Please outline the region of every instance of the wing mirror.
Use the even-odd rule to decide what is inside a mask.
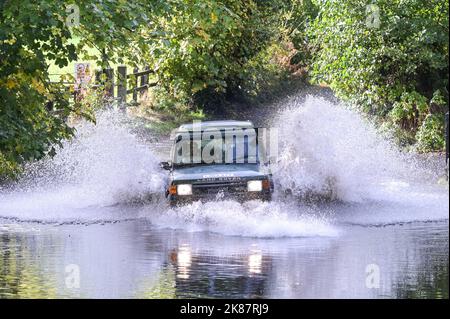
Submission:
[[[169,162],[161,162],[160,164],[160,168],[164,169],[165,170],[171,170],[172,166],[173,165]]]

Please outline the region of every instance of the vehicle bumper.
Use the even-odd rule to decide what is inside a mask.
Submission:
[[[272,196],[272,192],[264,191],[262,192],[248,192],[242,193],[224,194],[222,197],[218,194],[196,195],[178,196],[180,195],[169,195],[168,199],[171,206],[180,206],[192,203],[192,202],[199,201],[205,202],[227,200],[232,200],[240,202],[244,202],[254,200],[271,201]]]

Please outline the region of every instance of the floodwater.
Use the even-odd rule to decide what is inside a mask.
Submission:
[[[137,220],[105,224],[51,226],[47,225],[14,223],[0,224],[0,297],[7,298],[189,298],[207,297],[230,298],[448,298],[448,222],[415,223],[380,227],[345,226],[338,237],[270,238],[250,238],[224,235],[207,232],[190,232],[182,230],[158,229],[146,221]],[[79,273],[78,282],[71,277]],[[374,271],[380,271],[376,277],[371,277]]]
[[[255,201],[240,203],[227,199],[205,203],[197,202],[180,208],[169,208],[161,196],[167,173],[158,169],[158,162],[166,158],[158,143],[140,140],[118,114],[110,111],[97,116],[97,126],[81,122],[77,127],[77,139],[66,144],[56,157],[30,164],[22,180],[0,188],[0,298],[382,298],[448,298],[449,232],[449,202],[448,183],[442,183],[441,170],[398,151],[368,123],[352,111],[317,98],[310,98],[305,101],[290,101],[272,124],[279,129],[280,147],[278,166],[274,167],[276,190],[273,203]],[[326,201],[321,195],[329,193],[331,186],[335,201]]]

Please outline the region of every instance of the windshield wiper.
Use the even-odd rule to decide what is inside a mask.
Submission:
[[[243,157],[241,158],[236,158],[231,162],[217,162],[207,163],[203,162],[197,163],[181,163],[175,164],[174,162],[173,167],[175,168],[179,168],[196,166],[213,165],[226,165],[245,164],[260,164],[260,162],[258,158],[255,162],[249,162],[249,158],[245,158]],[[244,161],[242,162],[237,162],[239,161]]]

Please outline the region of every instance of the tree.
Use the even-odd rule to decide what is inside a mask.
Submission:
[[[317,1],[320,11],[309,31],[314,47],[312,77],[315,81],[329,84],[339,97],[353,102],[369,113],[389,120],[392,124],[406,132],[410,141],[419,140],[420,145],[433,145],[432,149],[443,149],[443,114],[447,108],[448,100],[448,2],[444,0],[411,0],[403,1],[379,0],[369,4],[362,0],[337,1],[336,0]],[[442,136],[436,143],[430,143],[420,140],[429,136]],[[433,97],[440,100],[439,105],[432,103]],[[422,131],[433,130],[431,134]],[[429,124],[423,125],[426,118]],[[418,134],[421,127],[422,133]]]
[[[5,0],[0,2],[0,177],[15,174],[23,162],[40,158],[47,154],[54,153],[56,145],[61,145],[61,141],[73,136],[75,130],[67,124],[66,119],[73,114],[92,119],[89,112],[76,103],[70,102],[70,95],[61,84],[50,84],[48,69],[51,62],[61,67],[87,54],[86,46],[95,47],[100,52],[108,54],[108,61],[121,61],[127,58],[137,64],[146,46],[140,35],[140,29],[150,22],[149,13],[164,2],[132,1],[67,1],[66,5],[77,5],[80,10],[80,25],[74,25],[66,23],[67,16],[66,7],[59,2],[50,0],[30,1],[21,1]],[[108,62],[103,55],[97,55],[92,58],[102,61],[105,67]],[[76,44],[75,38],[81,38],[80,43]]]
[[[67,41],[71,36],[69,31],[64,22],[64,8],[52,1],[41,1],[37,4],[33,2],[23,1],[1,1],[0,6],[0,135],[0,175],[10,174],[18,168],[18,164],[28,160],[42,157],[54,145],[73,134],[73,129],[68,126],[64,119],[72,112],[76,111],[75,106],[69,104],[68,97],[61,87],[49,84],[49,80],[47,71],[48,61],[52,61],[61,66],[76,58],[75,46]],[[51,106],[46,101],[53,101]]]
[[[273,22],[279,1],[275,1],[207,0],[192,0],[188,1],[168,1],[166,12],[155,19],[149,27],[146,36],[150,44],[150,49],[146,55],[147,60],[153,65],[167,94],[177,99],[189,100],[197,95],[208,91],[211,95],[223,95],[228,97],[238,94],[242,85],[247,79],[247,63],[261,51],[268,46],[276,33]]]

